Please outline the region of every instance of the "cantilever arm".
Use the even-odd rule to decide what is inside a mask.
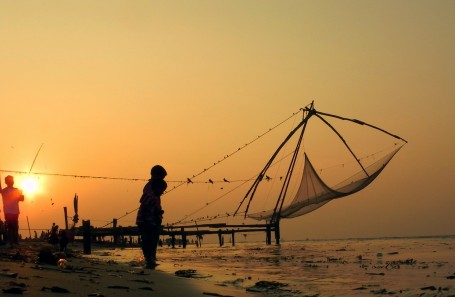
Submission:
[[[391,133],[385,130],[375,126],[356,119],[352,119],[339,116],[322,112],[316,111],[314,112],[317,114],[332,117],[353,122],[361,125],[365,125],[372,128],[376,129],[389,135],[397,139],[399,139],[405,142],[406,143],[408,143],[409,142],[402,138],[397,135]]]

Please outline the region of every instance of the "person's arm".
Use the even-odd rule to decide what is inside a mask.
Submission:
[[[15,191],[18,191],[14,193],[14,196],[18,198],[16,199],[19,201],[24,201],[24,196],[22,190],[16,188]],[[19,195],[16,194],[19,193]]]

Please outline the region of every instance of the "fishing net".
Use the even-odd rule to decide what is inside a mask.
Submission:
[[[281,209],[280,214],[280,218],[294,218],[311,212],[319,208],[332,200],[353,194],[363,189],[371,183],[382,171],[394,156],[402,148],[402,144],[389,153],[333,187],[329,187],[321,178],[317,173],[306,154],[305,155],[305,163],[302,176],[298,190],[293,199],[289,204]],[[258,220],[268,220],[272,218],[275,210],[269,210],[246,215],[249,217]]]

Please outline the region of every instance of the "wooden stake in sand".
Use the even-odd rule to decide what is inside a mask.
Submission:
[[[31,233],[30,224],[29,223],[29,219],[27,215],[26,219],[27,217],[27,221],[29,233],[30,239],[32,238]]]

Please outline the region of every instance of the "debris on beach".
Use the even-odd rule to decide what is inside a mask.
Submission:
[[[413,265],[417,263],[417,261],[416,260],[412,258],[409,258],[405,260],[401,260],[395,261],[395,262],[402,265]]]
[[[19,283],[15,281],[10,281],[9,284],[10,286],[21,287],[23,288],[27,286],[25,283]]]
[[[18,273],[5,272],[1,272],[3,273],[0,273],[0,277],[1,276],[12,278],[16,278],[18,275]]]
[[[44,248],[39,251],[38,256],[37,262],[43,264],[57,265],[57,261],[61,258],[57,258],[56,256],[50,248]]]
[[[48,290],[55,293],[69,293],[69,290],[66,289],[61,287],[55,286],[51,287],[42,287],[41,291],[46,291]]]
[[[358,287],[351,290],[366,290],[367,288],[363,286],[360,286],[362,287]]]
[[[336,263],[345,264],[348,262],[343,259],[344,258],[340,258],[332,257],[328,256],[327,258],[327,262],[330,263]]]
[[[57,262],[57,266],[60,268],[65,269],[68,265],[68,261],[65,259],[59,259]]]
[[[144,270],[138,270],[140,271],[136,270],[131,270],[127,272],[131,273],[129,274],[138,275],[149,275],[147,274],[146,274]]]
[[[380,273],[368,273],[368,272],[365,274],[370,275],[374,275],[383,276],[386,274],[382,272]]]
[[[244,283],[244,279],[240,278],[236,278],[238,279],[225,281],[224,280],[223,285],[231,285],[238,286]]]
[[[3,289],[1,290],[5,293],[12,294],[21,294],[25,291],[27,290],[21,287],[12,287],[7,289]]]
[[[283,287],[287,287],[288,285],[289,284],[282,283],[275,281],[258,281],[260,282],[256,282],[254,286],[250,287],[247,288],[246,291],[253,292],[267,292],[271,291],[282,290]]]
[[[123,289],[127,290],[131,289],[127,286],[115,285],[109,285],[111,286],[107,286],[107,288],[114,289]]]
[[[154,282],[150,280],[144,279],[134,279],[131,281],[142,283],[150,284],[154,284]]]
[[[422,290],[430,290],[433,291],[438,289],[434,286],[429,286],[420,288]]]
[[[378,295],[388,294],[389,292],[388,293],[387,289],[383,288],[381,289],[375,290],[371,290],[370,293]]]
[[[235,296],[227,295],[223,295],[218,293],[204,292],[201,294],[206,295],[212,296],[223,297],[233,297]]]
[[[199,274],[196,270],[192,269],[188,269],[184,270],[177,270],[175,273],[176,276],[188,278],[207,278],[212,276],[210,275],[205,275]]]

